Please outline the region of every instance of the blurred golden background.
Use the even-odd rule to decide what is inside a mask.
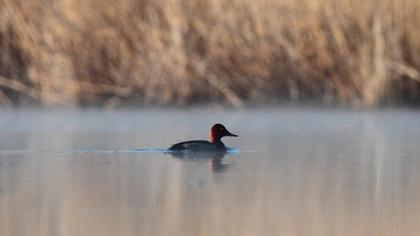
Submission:
[[[271,104],[279,102],[315,102],[328,105],[375,106],[386,104],[420,104],[420,1],[416,0],[299,0],[259,0],[118,0],[0,0],[0,104],[77,105],[92,104],[111,107],[122,104],[173,105],[183,106],[200,103],[217,103],[240,107],[246,104]]]

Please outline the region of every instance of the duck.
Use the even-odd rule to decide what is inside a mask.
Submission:
[[[212,126],[210,130],[210,141],[202,140],[196,140],[186,141],[174,144],[167,150],[174,152],[181,151],[204,152],[226,152],[226,148],[224,144],[221,139],[226,136],[234,137],[238,137],[238,135],[232,133],[226,129],[224,125],[217,123]]]

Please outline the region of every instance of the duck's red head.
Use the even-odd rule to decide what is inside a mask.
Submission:
[[[212,143],[216,143],[221,141],[219,140],[223,137],[227,136],[238,137],[238,135],[233,134],[228,131],[222,124],[216,124],[214,125],[213,125],[210,131],[210,142]]]

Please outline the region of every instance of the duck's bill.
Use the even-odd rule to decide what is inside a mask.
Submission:
[[[235,137],[239,137],[237,136],[239,135],[233,134],[229,132],[227,136]]]

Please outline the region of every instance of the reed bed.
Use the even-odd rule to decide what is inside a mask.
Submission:
[[[343,104],[353,106],[373,106],[406,102],[420,104],[420,0],[299,0],[135,0],[0,0],[0,103],[5,104],[81,105],[94,104],[113,106],[124,103],[187,105],[195,103],[213,102],[241,107],[250,103],[300,102],[313,101],[328,105]]]

